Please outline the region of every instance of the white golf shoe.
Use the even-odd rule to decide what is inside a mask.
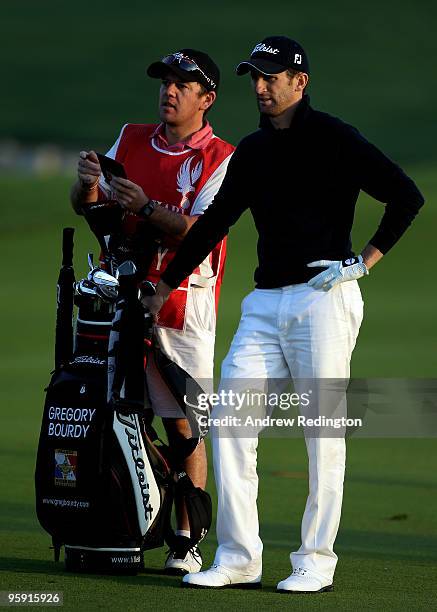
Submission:
[[[174,546],[174,550],[170,550],[164,566],[165,573],[172,575],[182,575],[200,572],[202,565],[202,558],[200,550],[197,546],[190,546],[190,539],[183,536],[177,536],[176,541]]]
[[[277,584],[277,591],[281,593],[288,593],[292,594],[305,593],[319,593],[333,591],[334,589],[332,582],[324,578],[320,575],[300,567],[295,569],[289,577]]]
[[[218,565],[213,565],[210,569],[197,573],[193,573],[185,575],[182,581],[182,587],[195,588],[229,588],[252,589],[257,589],[261,588],[261,575],[255,576],[250,576],[233,571]]]

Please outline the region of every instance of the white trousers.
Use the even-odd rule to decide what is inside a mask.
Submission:
[[[229,387],[230,381],[259,380],[292,378],[298,385],[300,379],[348,379],[350,375],[350,360],[363,316],[363,303],[357,281],[349,281],[336,286],[328,292],[313,289],[305,283],[272,290],[255,290],[243,300],[241,320],[227,356],[222,365],[222,387]],[[217,524],[218,547],[214,563],[250,576],[258,576],[262,570],[262,542],[260,538],[257,508],[258,478],[256,469],[258,436],[246,437],[213,427],[211,431],[215,474],[218,497]],[[301,526],[301,547],[290,555],[292,566],[308,569],[332,581],[337,561],[333,548],[340,521],[345,464],[345,437],[314,437],[305,439],[309,463],[309,492]],[[220,418],[230,411],[222,405],[214,408],[213,417]]]

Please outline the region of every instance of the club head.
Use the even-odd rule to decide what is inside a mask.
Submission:
[[[137,273],[137,269],[134,263],[130,260],[126,260],[118,266],[118,267],[116,275],[117,280],[120,276],[125,277],[133,276]]]
[[[81,296],[94,297],[98,297],[95,285],[87,279],[83,279],[75,283],[75,291],[77,295]]]
[[[117,278],[109,274],[105,271],[100,268],[95,268],[89,272],[88,277],[87,277],[89,281],[93,282],[97,285],[101,286],[118,287],[119,285]]]
[[[96,292],[103,300],[113,302],[117,300],[118,294],[118,286],[96,285]]]
[[[118,292],[119,284],[116,278],[108,274],[104,271],[98,268],[94,268],[88,275],[88,277],[76,283],[75,287],[77,295],[91,297],[98,297],[107,302],[115,302],[118,296]]]
[[[107,301],[115,301],[118,296],[119,283],[117,279],[100,268],[95,268],[90,271],[87,278],[89,282],[94,283],[96,294],[103,299]]]

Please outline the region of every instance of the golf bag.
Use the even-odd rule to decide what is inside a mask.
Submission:
[[[144,365],[150,354],[152,319],[139,303],[135,267],[130,261],[120,264],[118,271],[118,288],[116,300],[103,299],[110,291],[107,284],[101,287],[102,295],[92,295],[93,285],[90,279],[97,269],[91,270],[87,280],[75,284],[72,264],[73,230],[65,229],[63,245],[63,263],[58,282],[55,368],[47,391],[38,449],[35,476],[37,515],[41,525],[52,537],[55,560],[59,559],[61,545],[65,546],[65,568],[72,571],[124,572],[135,573],[143,566],[143,551],[172,541],[170,518],[175,490],[184,494],[192,527],[193,545],[207,533],[211,522],[211,502],[207,493],[194,487],[180,467],[182,457],[189,455],[188,444],[184,452],[172,453],[158,438],[145,414]],[[74,285],[78,309],[74,347],[71,339]]]

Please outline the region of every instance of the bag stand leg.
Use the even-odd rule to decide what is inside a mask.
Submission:
[[[54,553],[54,560],[55,562],[59,562],[60,558],[60,553],[62,545],[62,543],[53,536],[52,539],[52,546]]]

